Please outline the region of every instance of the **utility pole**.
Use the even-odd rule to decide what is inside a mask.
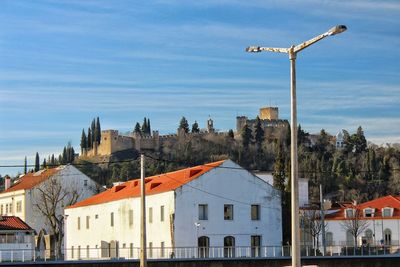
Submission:
[[[322,184],[320,184],[320,210],[321,214],[322,232],[322,238],[323,252],[323,256],[327,255],[326,254],[326,248],[325,231],[324,213],[324,212],[323,194],[322,193]]]
[[[141,237],[140,258],[140,267],[147,267],[146,243],[146,214],[145,195],[145,181],[144,160],[144,156],[145,155],[141,154]]]

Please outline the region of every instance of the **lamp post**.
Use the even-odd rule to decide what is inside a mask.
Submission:
[[[296,71],[295,67],[297,53],[304,49],[328,36],[330,36],[344,32],[348,28],[344,25],[339,25],[332,28],[326,32],[300,44],[295,46],[294,45],[289,48],[277,48],[254,46],[247,47],[245,52],[261,52],[266,51],[270,52],[285,53],[289,55],[291,70],[291,221],[292,243],[292,266],[300,267],[300,233],[299,224],[298,181],[298,166],[297,143],[297,114],[296,91]]]

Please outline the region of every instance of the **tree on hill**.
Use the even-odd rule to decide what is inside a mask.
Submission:
[[[265,138],[265,134],[263,128],[262,130],[261,121],[257,115],[255,129],[255,143],[256,143],[258,148],[260,149],[263,142]]]
[[[151,119],[147,118],[147,134],[150,135],[151,135],[151,129],[150,120]]]
[[[355,152],[358,153],[365,152],[367,148],[367,142],[363,131],[361,126],[359,126],[356,133],[352,135],[351,139],[355,148]]]
[[[81,140],[80,144],[81,150],[81,154],[83,154],[87,147],[87,139],[84,129],[82,129]]]
[[[92,137],[91,143],[90,145],[92,149],[93,147],[93,143],[96,142],[97,138],[96,126],[95,119],[93,119],[91,125],[91,131]]]
[[[134,133],[137,134],[142,135],[141,127],[139,123],[137,122],[134,129]]]
[[[24,164],[24,174],[28,173],[27,172],[27,158],[25,155]]]
[[[89,127],[88,129],[87,143],[87,147],[88,151],[90,149],[92,149],[92,144],[93,142],[91,129]]]
[[[99,117],[97,117],[96,122],[95,128],[96,134],[95,142],[96,141],[99,145],[101,141],[101,129]]]
[[[35,172],[39,171],[40,167],[40,161],[38,152],[36,152],[35,159],[35,166],[34,170]]]
[[[141,131],[143,135],[148,135],[148,124],[147,119],[145,116],[143,122],[142,126]]]
[[[234,139],[234,133],[232,129],[231,128],[228,132],[228,137],[232,139]]]
[[[242,140],[242,144],[244,148],[248,148],[249,145],[251,141],[252,135],[251,129],[249,128],[247,124],[245,124],[242,129],[241,134]]]
[[[184,116],[183,116],[181,120],[180,119],[179,129],[178,127],[178,132],[182,131],[182,129],[184,133],[189,133],[189,126],[188,122]]]
[[[191,132],[194,133],[199,133],[200,131],[197,121],[196,121],[192,124],[192,128]]]

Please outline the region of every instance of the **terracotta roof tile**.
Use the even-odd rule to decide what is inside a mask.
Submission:
[[[32,230],[32,228],[22,220],[18,217],[14,216],[0,216],[0,230]]]
[[[195,179],[214,168],[220,166],[224,161],[215,162],[172,172],[145,178],[145,185],[146,195],[151,195],[171,191]],[[136,179],[135,180],[131,180],[113,187],[103,192],[86,199],[66,208],[73,208],[99,204],[127,198],[138,197],[140,196],[140,180]]]
[[[20,190],[25,190],[30,189],[44,181],[61,170],[61,168],[51,168],[53,169],[48,169],[44,170],[34,173],[28,173],[23,176],[13,183],[10,188],[1,192],[1,193],[5,193]]]
[[[374,209],[374,217],[363,217],[363,218],[371,220],[377,219],[381,220],[382,219],[400,219],[400,196],[393,196],[389,195],[384,197],[383,197],[356,205],[352,205],[348,204],[344,205],[336,212],[327,215],[324,217],[328,220],[345,220],[345,210],[352,207],[362,211],[366,208],[370,208]],[[382,209],[386,207],[393,208],[393,215],[390,217],[382,217]]]

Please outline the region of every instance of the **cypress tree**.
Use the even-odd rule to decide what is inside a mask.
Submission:
[[[142,128],[141,130],[143,135],[147,135],[148,132],[148,128],[147,121],[146,117],[144,117],[143,124],[142,123]]]
[[[61,163],[64,164],[66,164],[68,161],[68,156],[66,147],[64,145],[64,149],[63,150]]]
[[[91,125],[91,129],[92,139],[90,145],[92,149],[93,147],[93,143],[97,140],[97,136],[96,129],[95,119],[93,119]]]
[[[150,135],[151,135],[151,131],[150,120],[148,117],[147,122],[147,134]]]
[[[92,133],[90,128],[88,128],[87,144],[87,149],[92,149]]]
[[[27,172],[27,158],[25,155],[24,164],[24,174],[28,173]]]
[[[87,147],[87,139],[84,129],[82,129],[82,132],[80,145],[82,154],[83,154],[84,151]]]
[[[234,133],[232,129],[231,128],[228,132],[228,137],[231,137],[229,138],[234,139]]]
[[[34,170],[35,172],[39,171],[40,167],[40,161],[38,152],[36,152],[35,159],[35,166]]]
[[[245,124],[242,129],[241,135],[242,139],[242,143],[244,148],[248,148],[249,145],[251,140],[252,134],[250,129],[247,124]]]
[[[260,148],[262,143],[263,142],[265,137],[264,135],[264,131],[261,126],[261,121],[257,115],[256,121],[255,134],[255,141],[258,147]]]
[[[52,166],[56,165],[55,164],[55,158],[53,153],[51,156],[51,161],[50,161]]]
[[[42,165],[42,169],[46,169],[47,165],[46,159],[44,157]]]
[[[99,145],[101,141],[101,129],[99,117],[97,117],[96,122],[96,141]]]

